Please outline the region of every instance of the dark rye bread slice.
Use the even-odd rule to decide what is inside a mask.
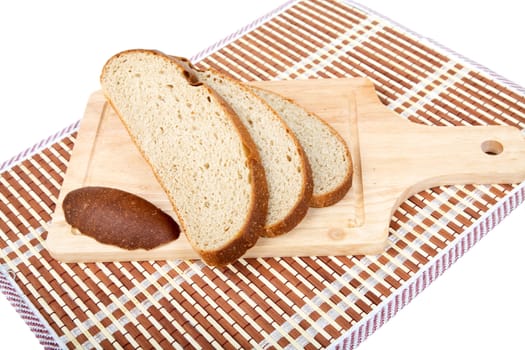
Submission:
[[[313,193],[310,203],[311,207],[325,207],[335,204],[343,198],[352,186],[353,165],[350,151],[345,141],[335,129],[317,115],[306,110],[294,101],[281,95],[261,88],[251,87],[254,92],[276,110],[294,133],[301,144],[308,158],[312,170],[313,180]]]
[[[268,184],[269,196],[268,213],[263,235],[267,237],[274,237],[288,232],[301,222],[308,210],[313,188],[313,183],[311,169],[304,151],[295,135],[281,118],[264,100],[259,97],[250,89],[231,77],[223,73],[212,69],[206,70],[198,70],[184,58],[172,57],[185,65],[187,71],[193,81],[204,83],[216,91],[234,110],[250,133],[256,145],[264,167]]]
[[[268,202],[268,192],[264,169],[257,149],[249,133],[235,113],[221,97],[205,84],[191,82],[185,69],[177,61],[158,51],[137,49],[124,51],[111,57],[103,68],[100,79],[104,94],[119,116],[137,147],[151,167],[156,177],[170,199],[182,230],[192,246],[207,264],[221,266],[235,261],[254,245],[264,228]]]

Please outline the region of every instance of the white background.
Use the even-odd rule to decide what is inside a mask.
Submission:
[[[147,1],[97,1],[73,2],[48,0],[0,2],[0,32],[2,54],[0,58],[0,99],[1,113],[0,136],[0,162],[9,159],[40,140],[75,122],[82,116],[88,96],[97,89],[99,72],[106,59],[120,50],[131,48],[154,48],[173,54],[190,57],[283,3],[279,0],[261,1]],[[522,334],[525,303],[521,292],[524,264],[523,260],[525,209],[523,205],[509,217],[389,322],[362,344],[359,349],[417,349],[470,348],[493,349],[523,348],[525,341]],[[504,0],[483,2],[448,0],[433,1],[383,0],[362,0],[362,4],[425,36],[429,37],[525,87],[523,5],[518,1]],[[37,349],[41,348],[19,317],[0,293],[0,340],[3,348]]]

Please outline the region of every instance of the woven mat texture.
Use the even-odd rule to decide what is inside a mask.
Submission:
[[[76,136],[75,130],[0,173],[0,262],[11,270],[19,287],[68,348],[163,348],[274,348],[291,347],[313,349],[326,347],[341,337],[378,308],[456,239],[519,184],[444,186],[420,192],[401,204],[391,220],[388,249],[378,256],[330,256],[294,258],[243,259],[226,268],[211,268],[198,261],[167,261],[61,264],[51,258],[44,246],[45,225],[53,212]],[[349,3],[333,0],[308,0],[296,3],[218,48],[203,53],[196,65],[202,68],[213,67],[244,81],[286,79],[315,79],[364,76],[372,78],[382,102],[403,117],[417,123],[446,126],[467,125],[511,125],[525,129],[525,97],[476,68],[382,17]]]

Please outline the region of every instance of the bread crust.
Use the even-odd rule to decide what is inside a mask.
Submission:
[[[327,207],[333,205],[341,200],[345,196],[352,186],[353,176],[353,162],[352,158],[351,153],[345,141],[339,133],[329,124],[324,120],[313,113],[309,113],[315,117],[329,129],[334,137],[335,137],[344,145],[346,158],[348,159],[348,165],[346,175],[342,182],[333,190],[322,195],[313,195],[310,202],[310,206],[318,208]],[[290,99],[291,102],[297,104],[296,102]]]
[[[320,195],[312,195],[310,202],[310,206],[317,208],[327,207],[335,204],[345,197],[345,196],[352,186],[353,176],[353,163],[351,154],[349,149],[345,141],[335,129],[325,121],[314,114],[313,115],[319,119],[319,121],[326,125],[330,130],[335,137],[345,146],[345,153],[349,163],[347,169],[346,175],[342,182],[333,190],[324,194]]]
[[[134,194],[115,188],[95,186],[79,187],[67,193],[63,201],[62,205],[66,222],[81,233],[91,237],[102,243],[117,246],[127,250],[144,249],[149,250],[179,238],[180,228],[173,218],[150,202]]]
[[[224,100],[209,87],[203,86],[221,107],[231,122],[242,141],[250,174],[251,190],[252,194],[249,210],[244,224],[235,237],[222,247],[212,250],[203,250],[193,246],[194,250],[198,253],[206,264],[213,266],[224,266],[237,260],[251,247],[255,244],[264,228],[268,205],[268,189],[265,174],[258,151],[249,133],[237,116]],[[174,64],[181,73],[188,81],[188,85],[202,85],[184,73],[186,68],[175,59],[157,50],[137,49],[121,51],[109,59],[102,70],[100,78],[101,83],[104,88],[103,80],[107,69],[112,60],[122,55],[137,53],[144,53],[158,56]],[[187,227],[175,203],[174,199],[170,194],[154,166],[148,159],[141,147],[137,147],[152,170],[155,177],[169,198],[182,230],[187,237]],[[114,104],[107,91],[103,89],[104,94],[108,102],[112,106],[134,143],[138,146],[137,140],[133,135],[124,118]],[[188,239],[191,245],[192,240]]]
[[[317,208],[327,207],[335,204],[341,200],[345,196],[352,186],[353,176],[353,163],[351,153],[346,142],[338,132],[327,122],[314,113],[306,111],[310,116],[316,119],[326,127],[330,132],[344,147],[345,151],[345,155],[348,160],[348,165],[345,178],[331,191],[321,194],[317,194],[313,193],[310,199],[309,206]],[[276,93],[260,87],[253,87],[252,85],[251,89],[264,91],[270,94],[278,95],[283,99],[301,108],[304,108],[293,99]],[[308,159],[308,154],[305,155]]]
[[[259,234],[264,237],[275,237],[281,235],[290,231],[302,221],[309,209],[313,192],[313,180],[312,171],[307,156],[298,140],[284,120],[280,117],[278,113],[261,98],[254,93],[246,86],[234,78],[223,72],[211,68],[205,71],[199,69],[192,65],[189,61],[184,58],[175,56],[170,56],[174,59],[180,62],[186,67],[189,76],[195,81],[199,79],[195,75],[194,71],[203,73],[208,72],[219,78],[232,80],[243,90],[253,98],[266,105],[274,114],[274,115],[293,142],[298,154],[300,158],[300,164],[302,171],[302,187],[299,195],[293,207],[286,216],[279,221],[271,225],[266,224],[263,231]]]
[[[290,210],[288,215],[284,217],[281,221],[277,222],[272,225],[265,225],[264,231],[261,232],[261,236],[266,237],[277,237],[290,231],[302,221],[306,215],[310,206],[309,204],[313,193],[313,179],[311,167],[303,148],[294,134],[284,120],[280,117],[278,113],[274,111],[275,115],[278,119],[292,140],[299,155],[302,172],[302,185],[300,195],[295,203],[294,207]],[[243,89],[253,94],[253,97],[266,104],[266,102],[254,94],[247,88],[243,85],[241,85]],[[268,107],[273,110],[269,105]]]
[[[271,226],[266,226],[262,236],[267,237],[275,237],[286,233],[290,231],[300,223],[304,218],[309,210],[313,189],[313,185],[311,168],[309,163],[302,150],[303,168],[303,178],[304,180],[302,188],[302,195],[295,204],[289,215],[279,222]]]
[[[268,237],[275,237],[291,231],[295,227],[303,220],[307,213],[313,192],[313,179],[311,167],[306,154],[303,148],[294,134],[284,120],[274,111],[287,133],[292,139],[300,157],[302,172],[302,183],[301,194],[290,213],[280,221],[271,226],[267,225],[261,236]],[[254,97],[266,103],[260,98],[254,94]],[[244,88],[248,90],[245,86]]]
[[[212,251],[206,251],[200,250],[199,254],[207,264],[214,266],[225,266],[235,261],[239,258],[250,248],[255,245],[264,230],[268,207],[268,198],[269,194],[265,171],[255,144],[248,131],[232,109],[214,90],[206,86],[210,94],[213,94],[230,117],[239,134],[242,139],[250,170],[250,181],[252,184],[252,200],[250,204],[251,209],[248,219],[235,238],[227,245],[218,250]]]

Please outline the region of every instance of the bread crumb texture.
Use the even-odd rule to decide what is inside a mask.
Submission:
[[[101,76],[101,84],[106,95],[124,123],[139,149],[150,165],[173,204],[187,237],[194,248],[199,251],[211,252],[223,249],[245,231],[250,218],[254,200],[249,161],[243,140],[227,112],[210,89],[200,84],[191,84],[183,68],[164,55],[153,51],[135,50],[116,55],[108,61]],[[248,246],[255,244],[251,236]],[[238,252],[239,257],[244,252]]]
[[[199,79],[219,93],[234,110],[249,131],[257,147],[266,173],[269,195],[268,212],[266,220],[266,227],[270,235],[283,233],[293,228],[305,214],[306,210],[299,208],[300,214],[297,210],[308,195],[307,202],[312,192],[306,187],[311,186],[311,175],[300,145],[293,134],[275,111],[248,88],[236,81],[215,71],[197,71]],[[297,216],[292,225],[282,225],[282,223],[290,220],[292,216]],[[277,226],[283,226],[282,232],[272,232]]]
[[[253,91],[275,109],[294,133],[302,146],[309,160],[313,178],[313,206],[321,206],[334,204],[334,202],[341,199],[351,186],[352,174],[353,173],[351,156],[347,144],[334,128],[314,114],[309,112],[295,102],[275,93],[258,88],[253,88]]]

